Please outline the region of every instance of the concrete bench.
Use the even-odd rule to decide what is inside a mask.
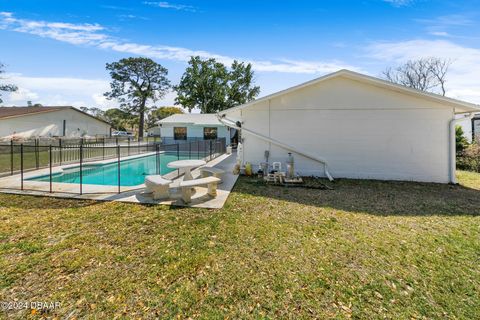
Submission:
[[[168,199],[170,196],[169,189],[169,185],[173,182],[170,180],[162,178],[162,176],[158,175],[151,175],[145,177],[145,181],[146,191],[152,193],[153,193],[153,200]]]
[[[220,179],[221,180],[220,183],[222,182],[222,177],[225,172],[224,170],[218,168],[212,167],[203,167],[199,169],[203,178],[210,176],[212,176]]]
[[[213,196],[211,197],[216,197],[217,193],[217,185],[221,180],[216,177],[210,176],[208,177],[180,182],[179,187],[181,188],[182,196],[182,200],[186,203],[190,203],[192,194],[192,188],[199,186],[208,185],[208,195]]]

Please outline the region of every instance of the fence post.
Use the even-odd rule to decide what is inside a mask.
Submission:
[[[60,137],[59,139],[59,162],[61,166],[62,164],[62,141]]]
[[[121,191],[120,182],[121,171],[120,166],[120,145],[117,145],[117,154],[118,170],[118,193],[122,192]]]
[[[79,170],[80,178],[80,195],[84,194],[83,193],[83,145],[80,145],[80,167],[79,165],[80,172]]]
[[[127,155],[129,156],[130,154],[130,138],[129,136],[127,141],[128,141]]]
[[[209,146],[210,158],[210,162],[212,159],[212,140],[209,140]]]
[[[207,160],[209,155],[209,151],[207,150],[208,144],[208,140],[204,140],[204,147],[205,151],[204,156],[206,162]]]
[[[51,194],[52,192],[52,146],[50,143],[49,150],[49,190]]]
[[[10,146],[10,161],[11,171],[11,175],[13,175],[14,167],[13,163],[14,155],[13,157],[14,152],[13,143],[13,139],[11,139]]]
[[[35,153],[34,151],[35,159],[36,169],[39,169],[39,139],[37,139],[39,138],[35,139]]]
[[[22,192],[24,190],[23,181],[23,169],[24,165],[23,152],[23,142],[20,146],[20,154],[21,158],[20,162],[21,178],[21,188]]]
[[[197,159],[200,159],[200,142],[201,141],[197,140]]]
[[[179,160],[179,144],[178,143],[176,144],[177,150],[177,160]]]
[[[160,170],[159,155],[159,145],[157,144],[155,144],[156,150],[156,174],[158,175],[160,174]]]
[[[103,137],[102,142],[102,158],[104,161],[105,157],[105,137]]]
[[[191,150],[192,142],[189,142],[189,159],[191,159]]]

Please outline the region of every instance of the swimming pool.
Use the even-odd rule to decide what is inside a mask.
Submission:
[[[159,166],[160,174],[164,175],[175,170],[167,167],[167,163],[181,159],[188,159],[188,157],[164,154],[159,155],[157,161],[157,155],[153,154],[151,155],[120,161],[120,186],[135,186],[144,183],[145,175],[157,174],[157,162]],[[118,162],[113,162],[106,164],[86,164],[82,166],[82,184],[118,186]],[[80,184],[80,167],[76,166],[63,169],[63,172],[52,174],[52,182]],[[27,180],[49,182],[50,178],[49,175],[28,178]]]

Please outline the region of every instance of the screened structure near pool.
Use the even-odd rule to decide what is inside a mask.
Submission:
[[[227,144],[236,144],[238,140],[237,130],[225,126],[219,122],[215,114],[176,114],[159,121],[160,135],[163,143],[183,143],[191,141],[206,140],[213,140],[225,138]]]

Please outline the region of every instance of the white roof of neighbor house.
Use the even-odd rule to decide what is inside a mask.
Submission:
[[[219,121],[216,114],[199,114],[187,113],[185,114],[175,114],[163,119],[158,122],[161,124],[184,124],[203,125],[224,126]]]
[[[223,114],[240,109],[265,101],[285,95],[297,90],[337,77],[343,77],[391,90],[406,94],[412,95],[429,100],[449,105],[455,108],[455,113],[476,112],[480,112],[480,105],[475,104],[447,97],[432,93],[411,88],[378,78],[355,72],[345,69],[343,69],[336,72],[328,74],[310,81],[289,88],[266,96],[256,100],[219,112],[219,114]]]

